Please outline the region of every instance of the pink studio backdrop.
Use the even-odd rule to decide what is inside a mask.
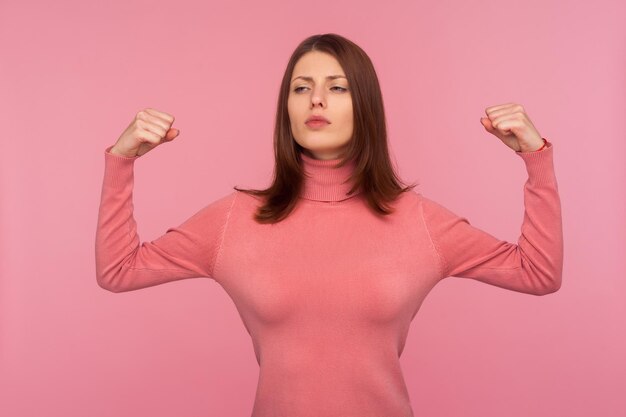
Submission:
[[[523,185],[527,175],[522,160],[479,124],[486,107],[509,102],[521,103],[541,134],[553,142],[564,217],[565,257],[563,284],[559,292],[542,297],[513,292],[468,279],[449,279],[434,288],[414,320],[401,361],[416,417],[626,416],[625,266],[625,146],[623,125],[626,108],[624,2],[604,0],[577,4],[565,0],[404,2],[320,1],[313,3],[283,2],[118,1],[110,2],[3,0],[0,5],[0,119],[3,129],[0,154],[0,415],[9,417],[62,416],[250,416],[259,372],[251,341],[231,300],[220,286],[207,279],[190,279],[120,294],[107,292],[96,284],[94,256],[95,231],[106,147],[114,143],[137,111],[149,106],[173,114],[182,135],[136,161],[134,211],[142,241],[153,240],[203,206],[239,186],[262,187],[269,185],[272,169],[272,133],[279,82],[289,56],[298,43],[310,34],[336,32],[356,42],[370,55],[378,72],[384,95],[392,155],[404,180],[421,182],[420,190],[495,236],[517,243],[523,212]]]

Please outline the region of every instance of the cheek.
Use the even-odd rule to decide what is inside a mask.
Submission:
[[[292,110],[288,107],[288,115],[291,127],[292,125],[292,128],[295,124],[295,120],[297,116],[296,116]]]
[[[353,122],[353,110],[351,104],[348,104],[345,109],[344,114],[343,120],[346,125],[347,126],[351,126]]]
[[[289,117],[292,122],[292,123],[297,122],[297,121],[299,117],[299,113],[297,104],[292,100],[289,100],[288,103],[287,108]]]
[[[292,135],[296,138],[300,137],[301,125],[299,121],[301,116],[300,116],[298,110],[293,108],[294,103],[291,101],[291,108],[288,102],[288,109],[289,124]]]

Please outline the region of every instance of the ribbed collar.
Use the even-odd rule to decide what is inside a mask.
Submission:
[[[301,197],[309,200],[329,202],[337,202],[352,198],[362,191],[361,187],[351,195],[346,195],[352,186],[348,179],[350,175],[354,170],[356,165],[355,161],[351,160],[342,167],[338,168],[332,167],[341,160],[340,158],[328,160],[319,160],[311,157],[301,152],[302,161],[305,174],[303,191]]]

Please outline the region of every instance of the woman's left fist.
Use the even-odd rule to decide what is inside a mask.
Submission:
[[[487,117],[481,117],[480,122],[488,132],[496,136],[506,145],[517,152],[531,152],[539,149],[543,144],[543,140],[541,136],[530,120],[524,109],[520,104],[512,103],[492,106],[485,109]]]

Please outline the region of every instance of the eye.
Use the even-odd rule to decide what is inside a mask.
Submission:
[[[331,89],[337,88],[341,90],[338,91],[344,92],[348,90],[347,89],[343,87],[339,86],[333,86]],[[297,87],[292,91],[296,92],[296,93],[301,91],[301,89],[306,88],[308,88],[304,86],[299,86],[301,87]]]

